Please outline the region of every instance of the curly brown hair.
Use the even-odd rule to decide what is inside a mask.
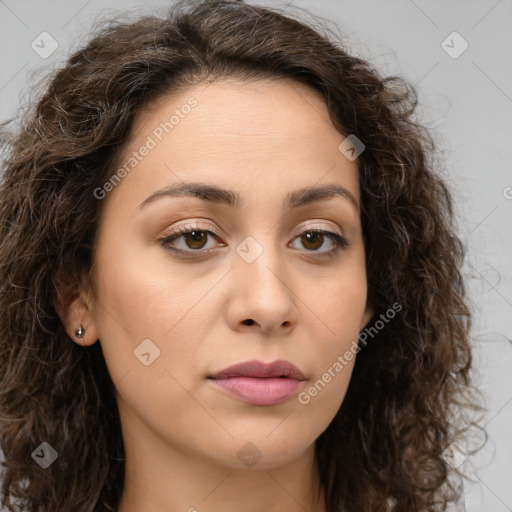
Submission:
[[[179,2],[163,17],[145,16],[133,21],[112,21],[97,30],[90,42],[70,56],[65,65],[48,77],[37,103],[25,112],[13,138],[5,143],[0,190],[0,440],[3,452],[2,503],[9,511],[116,511],[122,490],[124,475],[124,451],[113,385],[98,342],[86,348],[71,342],[55,309],[55,293],[64,285],[72,293],[91,270],[102,202],[92,193],[114,174],[116,159],[138,111],[164,95],[209,80],[230,77],[246,80],[264,77],[293,79],[321,92],[334,125],[342,134],[355,134],[366,146],[359,158],[362,226],[365,245],[369,300],[376,317],[396,302],[402,306],[401,312],[378,333],[358,355],[347,394],[335,418],[315,442],[319,467],[329,512],[366,512],[389,509],[398,512],[440,511],[461,497],[461,489],[451,481],[450,475],[465,476],[446,463],[443,451],[466,432],[454,416],[479,409],[471,382],[470,310],[461,271],[465,248],[456,234],[451,192],[442,177],[433,136],[413,118],[418,101],[414,86],[399,76],[382,77],[367,61],[348,54],[335,37],[276,10],[229,0]],[[43,439],[59,452],[59,462],[42,471],[30,456]]]

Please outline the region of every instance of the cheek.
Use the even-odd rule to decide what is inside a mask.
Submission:
[[[308,304],[315,313],[316,320],[309,322],[309,339],[315,341],[309,348],[312,360],[315,360],[316,379],[321,379],[320,385],[323,397],[320,401],[338,400],[340,393],[345,390],[348,385],[355,362],[358,344],[358,337],[363,326],[367,295],[367,284],[364,266],[355,265],[341,272],[338,278],[325,283],[322,287],[312,288],[308,296]],[[313,330],[314,325],[321,330]],[[324,391],[324,387],[329,388],[329,392]]]
[[[183,386],[189,387],[187,380],[196,366],[199,341],[208,332],[201,327],[208,322],[198,317],[194,306],[204,292],[198,287],[183,294],[184,278],[175,273],[171,276],[158,273],[158,268],[148,263],[141,265],[139,260],[133,256],[120,258],[116,265],[98,265],[98,278],[102,284],[97,303],[102,305],[96,311],[96,320],[101,345],[107,367],[115,386],[120,410],[130,411],[142,420],[154,417],[157,424],[171,429],[170,419],[179,414],[200,415]],[[185,404],[188,408],[184,413],[179,411]]]
[[[109,255],[113,249],[104,248],[97,253],[96,282],[100,283],[96,304],[95,319],[105,359],[114,383],[131,371],[130,378],[135,378],[144,386],[150,383],[148,370],[151,369],[151,379],[169,380],[171,374],[182,383],[186,381],[197,362],[201,341],[207,337],[215,312],[210,298],[204,299],[205,291],[218,281],[218,276],[194,277],[173,265],[165,255],[150,256],[147,249],[131,249],[115,259]],[[212,306],[205,308],[206,302]]]
[[[309,335],[310,345],[306,349],[309,353],[308,360],[314,369],[314,374],[303,391],[298,397],[298,402],[304,409],[309,421],[313,418],[327,426],[339,409],[343,401],[350,382],[358,350],[358,336],[361,329],[361,324],[366,302],[366,288],[359,282],[347,288],[340,284],[336,286],[331,285],[323,290],[324,301],[318,299],[317,304],[323,304],[319,311],[320,322],[315,321],[316,326],[322,325],[323,336],[315,335],[312,330]]]
[[[343,401],[351,379],[354,361],[345,365],[338,366],[332,362],[323,368],[317,376],[308,383],[308,384],[297,397],[300,408],[304,411],[304,421],[323,423],[322,430],[326,428],[338,411]]]
[[[317,286],[313,283],[305,287],[304,302],[316,315],[325,333],[325,343],[337,345],[346,341],[347,336],[352,337],[357,334],[362,327],[362,321],[366,306],[367,294],[367,284],[365,267],[359,263],[359,260],[354,258],[352,265],[341,266],[338,272],[329,279],[322,279],[321,285]]]
[[[96,282],[100,283],[98,301],[104,308],[100,308],[101,318],[100,323],[104,325],[114,322],[117,328],[122,330],[134,340],[144,337],[164,338],[180,318],[184,317],[190,308],[190,302],[197,302],[201,295],[200,285],[171,263],[164,253],[160,254],[154,247],[144,247],[140,242],[132,241],[128,238],[125,242],[126,251],[113,257],[113,243],[98,251],[96,267],[97,271]]]

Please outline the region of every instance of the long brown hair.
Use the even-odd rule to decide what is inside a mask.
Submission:
[[[399,76],[383,77],[368,62],[347,53],[341,44],[300,20],[274,10],[233,1],[179,2],[164,17],[146,16],[130,22],[116,21],[98,29],[93,38],[48,79],[37,102],[26,111],[12,139],[5,143],[0,193],[0,445],[3,451],[2,504],[10,511],[116,511],[122,490],[124,474],[124,451],[113,385],[98,342],[85,349],[70,340],[57,314],[54,299],[59,286],[75,292],[91,268],[101,204],[94,193],[115,171],[116,158],[138,111],[161,96],[200,82],[228,77],[249,80],[261,77],[292,78],[322,93],[333,123],[343,134],[354,134],[366,147],[359,157],[362,225],[367,258],[368,300],[375,312],[374,320],[396,303],[402,310],[359,351],[347,394],[336,417],[316,441],[318,463],[329,512],[367,512],[386,509],[403,512],[440,511],[460,496],[460,489],[449,477],[453,473],[442,452],[465,432],[454,420],[455,412],[479,410],[471,394],[470,310],[460,269],[465,251],[456,233],[451,194],[441,175],[433,136],[413,119],[418,97],[412,85]],[[59,454],[55,463],[42,470],[31,455],[45,441]]]

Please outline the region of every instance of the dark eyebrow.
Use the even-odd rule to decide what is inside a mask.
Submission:
[[[140,208],[162,197],[183,197],[187,196],[200,198],[200,199],[220,204],[224,204],[234,208],[240,208],[243,202],[240,196],[236,193],[232,191],[220,188],[216,186],[203,183],[191,182],[189,183],[181,182],[154,192],[139,205]],[[285,199],[286,205],[291,209],[297,208],[320,200],[326,200],[336,197],[340,197],[348,201],[355,209],[359,214],[359,205],[351,192],[341,186],[334,184],[327,184],[318,186],[299,189],[288,194]]]

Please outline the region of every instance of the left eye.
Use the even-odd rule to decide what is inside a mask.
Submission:
[[[172,251],[184,253],[185,252],[209,252],[210,248],[205,248],[210,234],[213,237],[218,238],[217,234],[211,231],[203,229],[197,226],[181,226],[160,241],[165,247]],[[346,238],[336,233],[320,229],[310,229],[302,232],[296,237],[309,252],[319,252],[323,254],[332,253],[348,245]],[[317,251],[324,245],[326,241],[329,241],[333,247],[323,251]],[[181,237],[185,243],[185,247],[177,247],[174,242],[180,239]]]
[[[297,237],[302,243],[304,247],[310,246],[311,250],[315,252],[323,245],[326,238],[333,246],[330,250],[322,251],[324,253],[330,253],[335,251],[340,248],[345,248],[348,244],[346,238],[343,237],[335,233],[329,231],[318,229],[311,229],[300,233]]]

